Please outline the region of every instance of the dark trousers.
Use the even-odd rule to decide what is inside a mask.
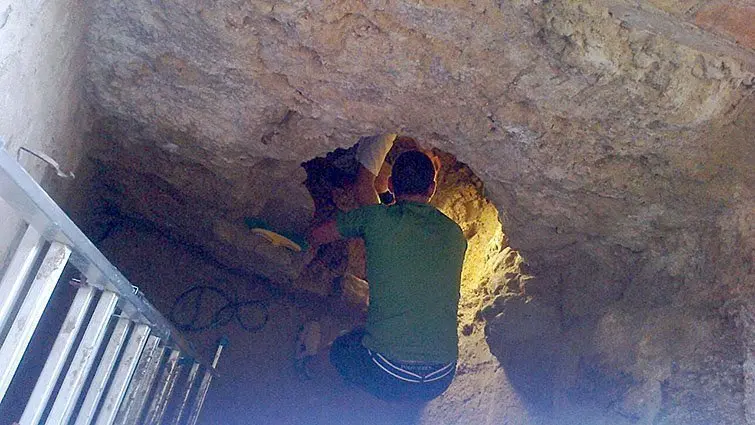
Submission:
[[[362,339],[365,333],[364,329],[358,329],[335,339],[330,350],[330,361],[346,381],[363,389],[381,399],[388,400],[405,400],[428,401],[437,397],[446,390],[452,381],[455,373],[455,363],[449,365],[394,361],[370,351],[362,345]]]

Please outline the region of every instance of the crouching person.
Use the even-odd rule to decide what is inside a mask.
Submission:
[[[462,266],[467,243],[459,226],[429,203],[436,190],[436,169],[431,159],[421,151],[409,151],[400,155],[394,163],[388,185],[397,200],[393,205],[365,205],[352,211],[340,213],[334,221],[327,222],[313,229],[310,237],[314,245],[331,242],[339,238],[361,238],[365,241],[370,300],[366,325],[336,339],[331,346],[330,361],[346,381],[356,385],[382,399],[391,400],[431,400],[446,390],[454,377],[458,352],[457,317]],[[374,190],[374,180],[395,137],[382,137],[368,140],[366,146],[360,146],[359,159],[362,165],[360,181],[369,185],[361,190]],[[376,195],[365,198],[378,200]]]

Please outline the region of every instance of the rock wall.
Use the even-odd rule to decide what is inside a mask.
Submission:
[[[304,235],[312,213],[312,201],[303,183],[307,175],[297,162],[251,157],[248,161],[232,166],[233,176],[222,175],[210,165],[190,161],[176,150],[140,144],[141,140],[129,140],[114,132],[111,122],[98,122],[89,133],[89,139],[93,141],[87,165],[93,175],[90,179],[94,184],[88,190],[95,192],[90,202],[96,222],[108,222],[111,216],[125,216],[157,225],[165,232],[183,243],[197,247],[226,266],[261,275],[280,283],[289,283],[298,276],[305,261],[304,256],[299,253],[274,246],[264,238],[251,232],[245,220],[250,219],[265,221],[268,228],[290,235]],[[128,140],[132,146],[126,147],[113,141]],[[96,224],[85,226],[94,229],[90,237],[96,239]],[[182,138],[178,143],[185,143],[189,138]]]
[[[83,153],[82,132],[87,126],[85,105],[82,101],[82,76],[84,69],[83,35],[87,27],[87,20],[90,15],[86,2],[79,0],[66,0],[53,2],[3,1],[0,5],[0,106],[0,146],[12,155],[19,155],[21,164],[61,202],[65,197],[65,185],[44,162],[25,153],[19,153],[19,148],[24,147],[47,154],[58,162],[64,171],[76,170]],[[7,250],[21,228],[20,222],[15,221],[12,210],[0,201],[0,217],[3,217],[0,232],[0,274],[9,260]]]
[[[680,424],[745,424],[752,383],[743,371],[751,353],[736,320],[739,305],[751,303],[755,286],[753,214],[755,210],[753,57],[750,28],[737,23],[752,13],[752,2],[590,1],[386,1],[279,2],[222,0],[208,4],[138,0],[130,2],[95,2],[95,16],[88,38],[88,98],[97,109],[98,119],[91,137],[102,150],[95,157],[120,183],[121,208],[143,215],[200,243],[209,235],[235,249],[247,243],[238,238],[239,203],[269,220],[286,211],[299,211],[279,221],[297,229],[306,226],[306,192],[301,191],[298,164],[339,147],[350,147],[361,135],[399,129],[426,144],[453,154],[483,181],[487,197],[497,205],[510,246],[527,259],[517,283],[501,275],[485,304],[490,349],[514,369],[550,371],[539,377],[552,390],[543,402],[547,408],[585,400],[637,422]],[[549,326],[541,327],[532,318],[546,318]],[[276,211],[276,199],[292,205]],[[249,182],[265,181],[251,191]]]
[[[741,327],[743,340],[745,341],[745,354],[746,358],[743,367],[744,371],[745,401],[745,417],[748,424],[755,422],[755,314],[751,305],[743,306],[740,312],[740,319],[739,326]]]

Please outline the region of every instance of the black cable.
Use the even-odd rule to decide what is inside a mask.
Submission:
[[[221,269],[225,272],[248,280],[253,279],[261,283],[272,295],[265,299],[259,300],[238,300],[216,287],[199,285],[190,288],[178,296],[174,302],[168,317],[179,330],[189,332],[198,332],[210,329],[214,329],[227,325],[235,318],[237,323],[245,330],[249,332],[256,332],[264,328],[269,319],[269,303],[274,297],[278,298],[282,296],[282,291],[271,283],[269,279],[263,275],[255,274],[243,269],[231,268],[222,265],[200,246],[188,243],[177,238],[173,235],[164,231],[151,222],[122,214],[115,206],[107,204],[95,210],[95,215],[101,215],[108,218],[104,232],[92,242],[98,245],[114,233],[129,225],[141,232],[148,232],[155,233],[188,250],[194,255],[206,262]],[[222,306],[214,312],[210,319],[201,324],[204,292],[212,293],[221,298]],[[180,311],[185,310],[187,299],[196,292],[196,297],[190,317],[185,320],[181,320]]]
[[[245,301],[247,302],[236,303],[234,306],[236,312],[235,316],[239,325],[248,332],[257,332],[263,328],[269,319],[267,304],[261,304],[261,301]],[[244,318],[251,318],[253,319],[250,321],[245,321]]]
[[[211,329],[216,329],[227,325],[235,318],[240,327],[249,332],[257,332],[264,328],[270,318],[268,310],[270,298],[259,300],[252,300],[238,301],[219,288],[212,286],[199,285],[190,288],[178,296],[173,304],[168,317],[179,330],[187,332],[199,332]],[[211,297],[219,298],[221,307],[216,309],[212,315],[203,315],[206,305]],[[187,318],[185,313],[188,309],[190,313]],[[203,317],[209,317],[209,320],[204,320]]]

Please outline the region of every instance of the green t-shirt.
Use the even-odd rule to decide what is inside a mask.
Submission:
[[[366,327],[367,334],[363,341],[364,346],[395,360],[437,362],[450,362],[458,357],[457,315],[462,267],[467,244],[460,227],[453,221],[431,205],[412,202],[399,202],[391,206],[371,205],[337,215],[337,224],[340,234],[345,237],[362,237],[366,243],[367,277],[370,287],[370,302]]]

